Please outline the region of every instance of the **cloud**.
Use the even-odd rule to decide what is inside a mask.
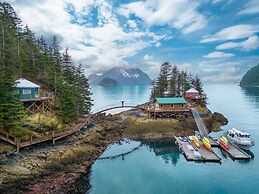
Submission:
[[[155,46],[159,43],[158,42],[166,37],[166,34],[158,34],[147,29],[139,29],[136,22],[133,20],[127,20],[127,26],[121,24],[114,10],[113,4],[109,1],[105,0],[61,0],[55,1],[49,0],[21,1],[15,0],[17,1],[11,1],[18,14],[26,25],[27,24],[37,35],[47,34],[57,35],[61,40],[61,47],[68,46],[74,61],[87,67],[86,75],[94,72],[98,73],[106,70],[114,66],[128,65],[127,58],[134,56],[146,47]],[[96,21],[93,20],[92,10],[96,10]]]
[[[196,1],[190,0],[142,0],[144,1],[139,1],[121,5],[119,9],[118,8],[118,13],[128,18],[133,15],[141,19],[146,25],[151,26],[163,26],[167,25],[173,28],[178,29],[182,31],[182,33],[186,34],[205,28],[207,24],[207,20],[205,16],[201,14],[197,10],[200,4]]]
[[[213,52],[208,54],[203,57],[206,58],[230,58],[234,56],[235,56],[235,55],[231,53],[227,53],[215,51]]]
[[[147,61],[153,59],[153,56],[151,55],[146,54],[143,58],[146,62]]]
[[[137,23],[133,20],[128,20],[127,22],[130,27],[135,29],[136,27],[137,29]]]
[[[254,25],[245,24],[241,25],[236,25],[225,28],[221,30],[215,34],[214,35],[204,36],[200,43],[205,43],[218,41],[233,40],[250,37],[251,36],[255,35],[256,32],[259,32],[259,25]]]
[[[240,48],[242,50],[249,51],[257,49],[259,46],[259,40],[257,36],[253,36],[249,37],[247,40],[240,42],[229,42],[221,44],[216,47],[217,50],[223,50],[236,48]]]
[[[236,15],[246,15],[255,14],[259,13],[259,0],[250,0],[245,6],[245,8]]]

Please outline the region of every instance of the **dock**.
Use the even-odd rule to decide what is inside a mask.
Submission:
[[[181,141],[180,138],[175,136],[176,144],[178,145],[180,150],[185,157],[187,161],[208,162],[220,162],[221,160],[221,159],[212,149],[211,152],[207,150],[202,146],[198,149],[195,147],[191,141]],[[197,153],[196,155],[195,152],[200,154],[201,157],[197,157]],[[201,145],[201,142],[200,143]]]
[[[251,156],[241,149],[234,145],[230,143],[227,145],[229,146],[229,150],[226,149],[221,146],[220,146],[222,150],[224,150],[232,159],[237,160],[250,160],[251,158]]]

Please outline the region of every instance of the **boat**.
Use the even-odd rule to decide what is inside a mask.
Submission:
[[[207,139],[209,138],[204,137],[202,140],[203,146],[209,151],[211,151],[211,145],[209,140]]]
[[[222,136],[221,135],[219,143],[222,148],[226,150],[229,150],[228,141],[226,137]]]
[[[200,148],[200,146],[199,141],[197,137],[193,135],[191,138],[194,145],[198,148]]]
[[[240,131],[240,130],[233,128],[232,129],[225,132],[224,135],[230,143],[231,143],[244,150],[250,150],[251,147],[255,145],[255,143],[253,139],[251,137],[249,133]]]

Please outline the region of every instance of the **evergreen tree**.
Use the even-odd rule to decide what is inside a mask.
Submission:
[[[176,65],[174,65],[172,69],[170,81],[170,91],[171,95],[175,97],[176,95],[177,97],[177,83],[178,73],[178,69]]]
[[[196,90],[198,90],[201,95],[203,92],[203,84],[197,74],[195,78],[194,79],[192,73],[188,74],[188,72],[186,71],[179,71],[177,66],[175,64],[172,68],[169,63],[164,63],[161,67],[160,74],[158,78],[154,80],[153,85],[153,87],[151,93],[151,100],[155,99],[157,97],[161,97],[165,96],[163,95],[165,91],[170,90],[170,95],[174,97],[178,97],[183,96],[184,92],[190,89],[192,85]]]
[[[21,102],[16,99],[16,91],[14,85],[14,81],[19,78],[24,77],[45,87],[50,91],[54,91],[57,102],[56,105],[56,112],[65,123],[71,122],[90,111],[92,105],[90,96],[91,95],[88,81],[81,66],[76,67],[68,53],[68,49],[67,48],[61,57],[59,43],[56,36],[54,35],[50,45],[47,44],[44,35],[37,39],[33,32],[27,26],[23,27],[21,21],[17,16],[14,10],[10,4],[1,2],[0,5],[0,129],[4,128],[8,130],[19,130],[23,125],[23,120],[25,113]]]

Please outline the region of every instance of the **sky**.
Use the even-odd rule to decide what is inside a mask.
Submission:
[[[154,78],[158,75],[161,64],[165,62],[178,65],[180,69],[187,70],[202,77],[203,82],[239,82],[247,70],[259,63],[259,0],[133,0],[8,0],[24,23],[39,36],[44,35],[48,37],[55,35],[59,38],[62,49],[67,46],[75,63],[81,63],[86,69],[86,75],[93,73],[101,73],[113,67],[118,66],[130,68],[140,68]]]

